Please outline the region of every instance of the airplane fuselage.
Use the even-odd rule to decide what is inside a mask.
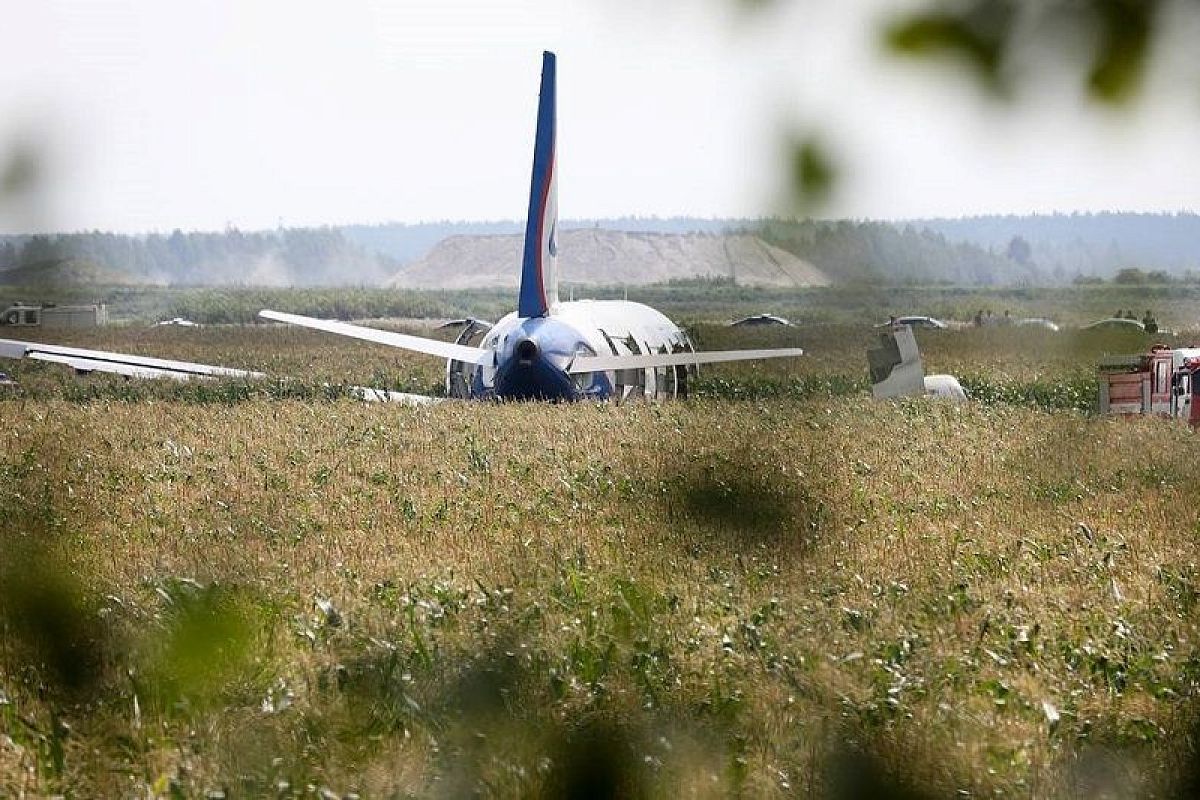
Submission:
[[[545,400],[616,399],[623,400],[644,397],[673,397],[686,395],[688,378],[696,373],[694,366],[669,366],[572,374],[568,371],[577,356],[611,355],[615,356],[693,352],[692,344],[686,332],[657,310],[636,302],[583,300],[556,303],[545,317],[522,317],[513,311],[484,333],[477,346],[495,354],[492,363],[468,364],[451,360],[447,367],[447,394],[478,399]],[[466,330],[459,343],[469,344],[480,335]]]

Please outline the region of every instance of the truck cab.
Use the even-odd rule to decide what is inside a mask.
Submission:
[[[1181,359],[1181,363],[1174,369],[1171,388],[1172,400],[1171,415],[1193,426],[1200,426],[1200,351],[1195,355],[1184,355]]]

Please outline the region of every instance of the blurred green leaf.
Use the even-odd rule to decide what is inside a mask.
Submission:
[[[201,587],[187,581],[175,581],[167,584],[160,593],[168,604],[164,614],[165,630],[161,636],[148,638],[146,642],[152,649],[146,668],[146,673],[160,700],[167,704],[185,702],[191,706],[203,706],[218,700],[223,693],[249,678],[261,651],[259,633],[267,626],[260,608],[246,591],[216,585]]]
[[[1093,13],[1098,17],[1101,27],[1101,39],[1088,78],[1088,89],[1093,97],[1107,103],[1120,103],[1129,99],[1138,89],[1151,42],[1154,19],[1159,8],[1159,0],[1097,0],[1093,4]]]
[[[1002,89],[1001,67],[1011,34],[1015,12],[1010,2],[975,2],[962,11],[932,10],[907,16],[887,27],[884,34],[884,42],[891,51],[900,55],[919,57],[951,57],[960,59],[972,68],[976,76],[984,86],[993,91]]]
[[[985,89],[1003,94],[1007,89],[1004,65],[1012,57],[1028,31],[1041,30],[1050,22],[1063,32],[1096,33],[1096,46],[1089,64],[1081,65],[1080,81],[1091,98],[1114,105],[1126,102],[1137,93],[1144,68],[1156,42],[1155,23],[1163,4],[1161,0],[1054,0],[1038,3],[1009,0],[978,0],[963,6],[930,3],[928,8],[904,16],[885,28],[882,39],[886,48],[895,54],[921,58],[956,57],[968,65]],[[1046,37],[1043,41],[1058,42],[1058,37]],[[1021,26],[1015,25],[1018,18],[1024,19]]]
[[[824,147],[813,138],[809,137],[794,144],[792,148],[791,163],[792,184],[795,197],[802,206],[819,205],[827,199],[837,179],[837,168]]]
[[[0,629],[8,645],[3,651],[16,657],[12,667],[23,660],[43,669],[42,676],[49,687],[72,693],[91,690],[100,680],[109,632],[96,613],[96,609],[69,569],[45,553],[7,536],[0,546],[4,552],[3,566],[0,570]]]
[[[0,172],[0,194],[18,194],[29,190],[39,181],[41,170],[41,161],[34,147],[26,145],[20,145],[15,147]]]

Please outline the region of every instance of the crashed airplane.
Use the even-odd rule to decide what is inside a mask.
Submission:
[[[652,307],[629,301],[559,301],[557,260],[556,65],[554,53],[544,52],[531,183],[517,310],[492,325],[471,320],[454,343],[265,309],[258,314],[263,319],[296,325],[446,359],[446,395],[465,399],[552,400],[663,398],[686,396],[689,378],[699,364],[803,355],[800,348],[696,352],[686,332]],[[0,339],[0,357],[36,359],[64,364],[82,372],[103,371],[134,377],[170,377],[180,379],[203,377],[263,378],[260,373],[206,365],[21,341]],[[359,388],[354,391],[366,399],[417,402],[431,400],[423,396]]]

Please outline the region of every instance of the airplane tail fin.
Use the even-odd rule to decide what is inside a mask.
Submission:
[[[548,51],[543,53],[543,60],[530,196],[525,235],[523,261],[517,313],[522,317],[545,316],[551,307],[558,302],[557,245],[556,102],[556,56]]]
[[[895,325],[880,330],[880,346],[867,351],[874,398],[882,398],[924,394],[924,370],[916,340],[911,327],[904,325]]]
[[[925,375],[916,339],[911,327],[907,325],[894,325],[880,331],[880,347],[867,350],[873,397],[886,398],[909,396],[927,396],[945,399],[955,402],[965,402],[968,398],[958,379],[951,375]]]

